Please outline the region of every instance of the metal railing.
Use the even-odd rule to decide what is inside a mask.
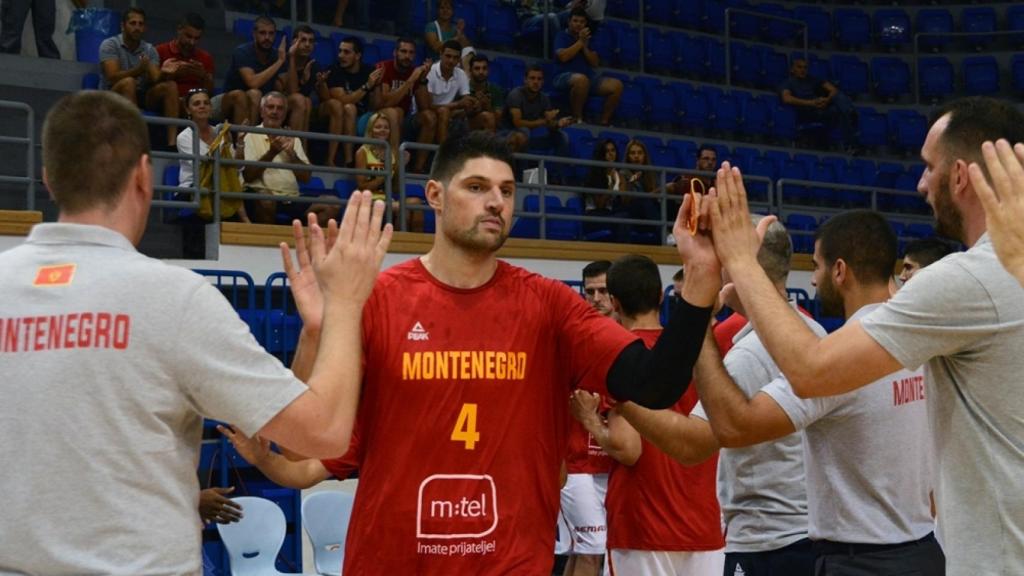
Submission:
[[[725,8],[725,73],[726,85],[732,86],[731,77],[731,45],[732,41],[731,34],[731,18],[733,14],[745,14],[752,15],[762,18],[776,20],[797,25],[802,28],[803,42],[803,50],[804,58],[807,59],[809,47],[807,23],[800,20],[774,15],[747,9],[737,8]],[[746,41],[741,38],[740,41]]]
[[[15,144],[24,144],[26,148],[26,167],[25,176],[0,175],[0,183],[26,184],[26,210],[35,210],[35,186],[36,180],[34,176],[35,150],[36,149],[34,111],[29,105],[23,102],[0,100],[0,110],[11,110],[24,112],[26,116],[26,131],[24,137],[0,135],[0,145]]]
[[[791,211],[797,211],[809,208],[825,209],[830,211],[840,209],[854,209],[861,208],[875,210],[880,210],[879,196],[894,196],[921,200],[921,195],[907,190],[874,186],[865,186],[786,178],[782,178],[777,181],[778,194],[775,202],[780,212]],[[843,205],[839,206],[817,206],[798,203],[786,203],[785,198],[787,186],[791,192],[795,187],[806,188],[826,188],[868,195],[869,201],[868,205],[858,205],[855,201],[852,206]],[[920,214],[923,218],[926,214]]]

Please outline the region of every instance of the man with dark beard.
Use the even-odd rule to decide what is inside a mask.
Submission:
[[[938,232],[970,246],[966,252],[951,255],[922,271],[890,300],[824,338],[812,334],[776,294],[756,265],[756,240],[739,171],[726,165],[718,174],[716,196],[710,208],[715,251],[732,278],[746,309],[766,346],[800,397],[830,396],[855,390],[903,367],[912,369],[926,364],[927,397],[937,460],[935,490],[939,534],[947,559],[947,574],[954,576],[985,576],[1015,573],[1024,562],[1024,477],[1019,473],[1024,465],[1024,397],[1018,388],[1024,368],[1024,288],[1000,265],[988,234],[984,209],[968,173],[968,165],[982,162],[982,142],[1003,139],[1013,142],[1024,141],[1024,116],[1009,102],[977,97],[953,101],[937,113],[920,153],[926,167],[917,188],[935,212]]]
[[[431,574],[551,574],[559,498],[559,469],[566,454],[569,392],[575,386],[668,408],[680,397],[649,398],[644,390],[664,387],[667,380],[688,379],[721,282],[699,273],[683,285],[683,299],[655,347],[648,351],[636,336],[597,312],[567,286],[498,260],[496,253],[510,233],[516,186],[511,154],[502,139],[482,131],[449,138],[440,148],[424,193],[438,220],[433,247],[424,255],[383,271],[365,308],[360,351],[364,373],[362,390],[348,401],[359,403],[357,431],[363,453],[360,465],[361,485],[356,497],[346,545],[344,573]],[[320,326],[315,282],[302,291],[302,275],[289,274],[304,326]],[[683,212],[676,223],[677,249],[689,270],[700,270],[705,263],[688,257],[700,240],[686,233]],[[311,361],[304,344],[292,369],[302,375]],[[311,345],[317,337],[305,330],[302,341]]]

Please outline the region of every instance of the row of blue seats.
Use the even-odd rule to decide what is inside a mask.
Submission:
[[[828,215],[817,217],[810,214],[792,212],[787,215],[783,221],[790,234],[795,252],[808,254],[813,253],[814,241],[814,232],[828,219]],[[901,255],[907,241],[917,239],[935,237],[935,231],[931,224],[915,221],[907,222],[889,219],[889,222],[897,236],[899,243],[899,251]]]

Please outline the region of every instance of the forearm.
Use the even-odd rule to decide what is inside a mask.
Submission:
[[[749,399],[738,387],[725,368],[715,339],[708,329],[695,372],[695,380],[702,406],[708,416],[710,425],[718,441],[723,447],[744,447],[743,438],[749,432],[748,427],[757,422],[749,417]]]
[[[320,335],[318,330],[303,327],[300,333],[299,339],[295,354],[292,360],[291,369],[295,376],[304,382],[307,382],[312,372],[320,340]]]
[[[628,466],[635,463],[639,455],[639,450],[630,441],[627,434],[620,430],[615,430],[600,417],[597,413],[593,413],[580,422],[607,454],[618,462]]]
[[[286,86],[287,93],[291,94],[299,92],[299,80],[296,62],[294,58],[291,58],[289,62],[289,67],[286,76],[287,81]]]
[[[574,58],[579,51],[583,49],[583,44],[577,41],[577,42],[567,47],[556,52],[556,57],[560,63],[564,63]]]
[[[597,53],[589,48],[585,46],[583,49],[583,53],[585,58],[590,66],[595,67],[599,66],[599,57]]]
[[[243,74],[243,79],[248,89],[258,89],[276,76],[280,68],[285,61],[280,59],[273,64],[261,72],[257,73],[253,72],[247,75]]]
[[[246,166],[243,170],[243,180],[246,182],[251,182],[261,178],[266,168],[261,166]],[[271,162],[276,157],[277,153],[271,148],[256,160],[262,162]]]
[[[305,459],[297,461],[292,461],[277,453],[270,452],[259,461],[253,463],[268,479],[277,484],[285,487],[297,489],[305,489],[314,486],[330,476],[318,459]]]
[[[619,412],[640,435],[681,464],[690,466],[703,462],[719,449],[719,445],[708,423],[698,418],[692,418],[671,410],[651,410],[630,402],[618,404],[616,408]]]

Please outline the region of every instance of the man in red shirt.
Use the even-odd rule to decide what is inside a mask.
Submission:
[[[694,274],[683,288],[683,300],[658,344],[650,351],[632,334],[591,309],[569,287],[498,260],[495,254],[510,234],[516,187],[511,155],[504,141],[485,132],[449,138],[440,148],[424,193],[438,220],[433,247],[427,254],[383,271],[366,306],[362,331],[351,333],[351,344],[334,352],[363,367],[363,387],[347,401],[357,405],[361,479],[346,544],[344,574],[550,574],[559,496],[559,468],[566,455],[568,415],[566,400],[573,385],[606,393],[617,399],[668,408],[679,396],[648,395],[649,390],[669,388],[676,378],[689,379],[719,286],[708,273]],[[302,375],[322,359],[314,357],[323,299],[302,248],[298,271],[288,259],[286,269],[304,326],[293,370]],[[679,254],[689,267],[707,272],[704,261],[689,257],[711,243],[707,235],[689,236],[683,214],[676,221]]]
[[[372,107],[386,115],[391,123],[391,144],[397,150],[400,141],[404,139],[412,139],[412,134],[416,131],[416,142],[429,144],[434,142],[437,125],[437,114],[431,109],[430,96],[426,87],[426,76],[433,62],[428,58],[419,66],[413,65],[416,54],[416,45],[414,39],[403,37],[397,40],[393,60],[378,62],[377,67],[383,70],[383,76],[371,95]],[[426,150],[417,150],[414,155],[413,172],[424,173],[428,155]]]
[[[193,13],[186,13],[178,23],[176,38],[155,47],[160,57],[161,70],[176,82],[180,97],[184,97],[190,90],[202,88],[212,95],[214,74],[214,61],[210,54],[197,46],[205,28],[205,21],[200,15]]]
[[[725,544],[721,528],[721,514],[715,491],[717,463],[713,436],[709,427],[695,444],[704,446],[703,461],[684,466],[640,436],[615,408],[607,412],[607,422],[599,412],[600,396],[578,389],[572,400],[573,414],[614,460],[609,476],[607,499],[609,566],[612,575],[643,574],[653,576],[679,574],[722,574]],[[653,346],[663,331],[658,317],[662,295],[660,274],[657,265],[646,256],[628,255],[616,261],[607,272],[608,288],[615,315],[623,326],[642,338],[646,345]],[[666,411],[686,416],[697,402],[696,390],[691,387],[677,403]]]

